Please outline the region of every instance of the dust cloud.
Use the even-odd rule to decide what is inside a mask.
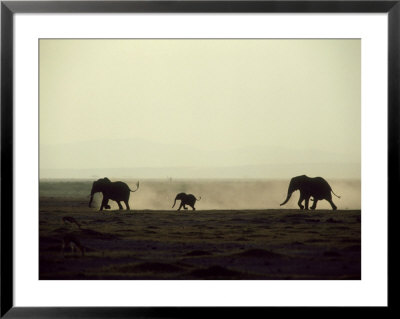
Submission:
[[[279,206],[286,198],[289,180],[245,180],[241,179],[235,180],[193,180],[175,179],[155,180],[149,179],[147,180],[140,180],[140,187],[137,192],[131,193],[130,202],[131,209],[136,210],[171,210],[173,205],[176,194],[183,192],[195,195],[198,198],[202,198],[194,204],[197,210],[218,210],[263,209],[275,209],[279,208],[288,209],[298,209],[297,202],[299,198],[299,191],[293,193],[291,198],[287,204],[283,206]],[[328,180],[334,192],[342,198],[338,198],[332,195],[333,201],[339,209],[361,209],[361,180]],[[318,202],[317,209],[331,209],[330,205],[327,201],[323,200]],[[127,183],[131,189],[136,189],[136,185],[137,180],[128,180]],[[101,199],[101,193],[95,196],[95,205],[99,206]],[[110,201],[111,209],[118,209],[117,203]],[[173,209],[178,209],[180,201],[179,200]],[[91,192],[89,187],[87,193]]]

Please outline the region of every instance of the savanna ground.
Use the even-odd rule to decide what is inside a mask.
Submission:
[[[40,187],[39,232],[39,279],[99,279],[171,279],[175,280],[218,279],[272,280],[276,279],[301,280],[361,279],[361,209],[341,209],[341,202],[336,202],[340,210],[334,211],[323,205],[315,211],[301,211],[297,209],[246,209],[242,208],[234,209],[211,209],[212,204],[205,190],[201,193],[202,199],[196,203],[197,210],[176,211],[171,209],[175,193],[183,189],[182,183],[171,186],[170,182],[160,183],[142,183],[138,192],[131,196],[131,211],[110,210],[99,212],[98,208],[88,208],[91,181],[71,182],[57,182],[41,181]],[[69,250],[61,251],[61,241],[67,233],[79,239],[86,251],[84,256]],[[150,185],[159,185],[151,190],[160,198],[166,200],[165,209],[160,209],[161,203],[141,202],[140,191],[144,194]],[[81,224],[81,228],[74,224],[62,223],[63,216],[71,216]],[[287,182],[283,184],[277,203],[285,198]],[[294,194],[291,202],[296,204],[298,196]],[[147,205],[152,209],[145,209],[140,205]],[[199,185],[192,187],[199,190]]]

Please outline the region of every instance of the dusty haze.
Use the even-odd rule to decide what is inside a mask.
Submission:
[[[93,178],[113,175],[129,178],[287,178],[303,174],[340,179],[361,179],[361,41],[357,39],[147,39],[106,40],[40,39],[40,178]]]
[[[161,179],[145,179],[140,181],[140,189],[130,195],[130,205],[132,210],[171,210],[176,194],[182,192],[194,194],[197,198],[201,197],[200,201],[196,202],[195,206],[197,210],[232,210],[251,209],[272,209],[283,208],[288,209],[293,208],[298,209],[297,202],[299,198],[299,191],[294,192],[289,202],[283,206],[279,206],[286,198],[289,180],[271,180],[237,179],[217,180]],[[89,200],[89,196],[93,181],[87,180],[41,180],[40,185],[40,197],[66,198],[78,198],[83,202],[82,206],[85,207]],[[361,185],[360,180],[328,180],[334,192],[342,198],[337,198],[333,195],[333,200],[340,210],[353,209],[361,209]],[[318,202],[317,209],[331,209],[330,204],[323,200]],[[99,192],[94,197],[94,207],[99,208],[102,196]],[[136,180],[125,180],[132,190],[136,189]],[[112,209],[118,209],[117,203],[110,201]],[[174,209],[178,208],[180,203],[178,200]],[[111,181],[121,180],[115,178]]]

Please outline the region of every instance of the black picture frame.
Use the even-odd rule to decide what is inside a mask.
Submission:
[[[282,309],[275,307],[228,308],[220,307],[216,308],[202,307],[198,308],[186,307],[157,307],[153,308],[139,307],[37,307],[31,308],[15,307],[13,301],[13,140],[13,21],[15,13],[111,13],[134,12],[168,12],[179,13],[202,12],[242,12],[253,13],[258,12],[281,13],[370,13],[379,12],[388,14],[388,162],[388,225],[394,225],[392,215],[398,213],[394,203],[398,196],[399,182],[399,129],[398,122],[400,110],[399,106],[400,98],[400,1],[360,0],[352,1],[340,0],[324,1],[318,0],[296,1],[140,1],[1,1],[1,282],[1,317],[12,318],[154,318],[186,318],[212,316],[243,315],[250,317],[276,313],[282,316]],[[305,307],[291,307],[284,310],[296,311],[296,317],[311,309]],[[389,288],[388,307],[379,307],[379,311],[390,311],[393,304]],[[388,228],[388,241],[389,253],[392,247],[390,237],[393,233]],[[322,314],[327,311],[323,306],[312,310]],[[335,315],[341,309],[338,307],[329,309],[330,314]],[[371,308],[355,308],[360,311],[371,314]],[[388,279],[388,288],[393,285]],[[392,260],[388,257],[389,265]]]

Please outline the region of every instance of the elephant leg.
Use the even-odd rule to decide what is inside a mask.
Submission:
[[[126,206],[126,209],[129,210],[130,210],[130,208],[128,200],[124,201],[124,202]]]
[[[332,199],[327,199],[327,200],[330,204],[331,205],[333,210],[337,210],[337,208],[335,204],[333,203]]]
[[[193,211],[196,210],[194,206],[195,205],[191,205]]]
[[[315,210],[317,205],[318,200],[314,198],[314,202],[312,206],[311,205],[310,209]]]
[[[182,202],[181,201],[180,207],[179,205],[178,211],[180,211],[183,206],[184,206]]]
[[[104,206],[104,209],[111,209],[111,206],[109,205],[109,201],[107,198],[107,200],[103,206]]]
[[[108,198],[103,198],[101,205],[99,210],[102,211],[103,209],[103,207],[108,207]]]
[[[305,210],[308,210],[309,209],[308,205],[309,207],[309,199],[311,198],[307,197],[305,199]]]
[[[120,201],[117,201],[118,207],[119,205],[119,210],[123,210],[123,208]]]
[[[300,193],[300,197],[298,201],[298,207],[299,205],[300,209],[304,209],[304,205],[303,207],[302,203],[304,199],[303,195],[301,194]]]

